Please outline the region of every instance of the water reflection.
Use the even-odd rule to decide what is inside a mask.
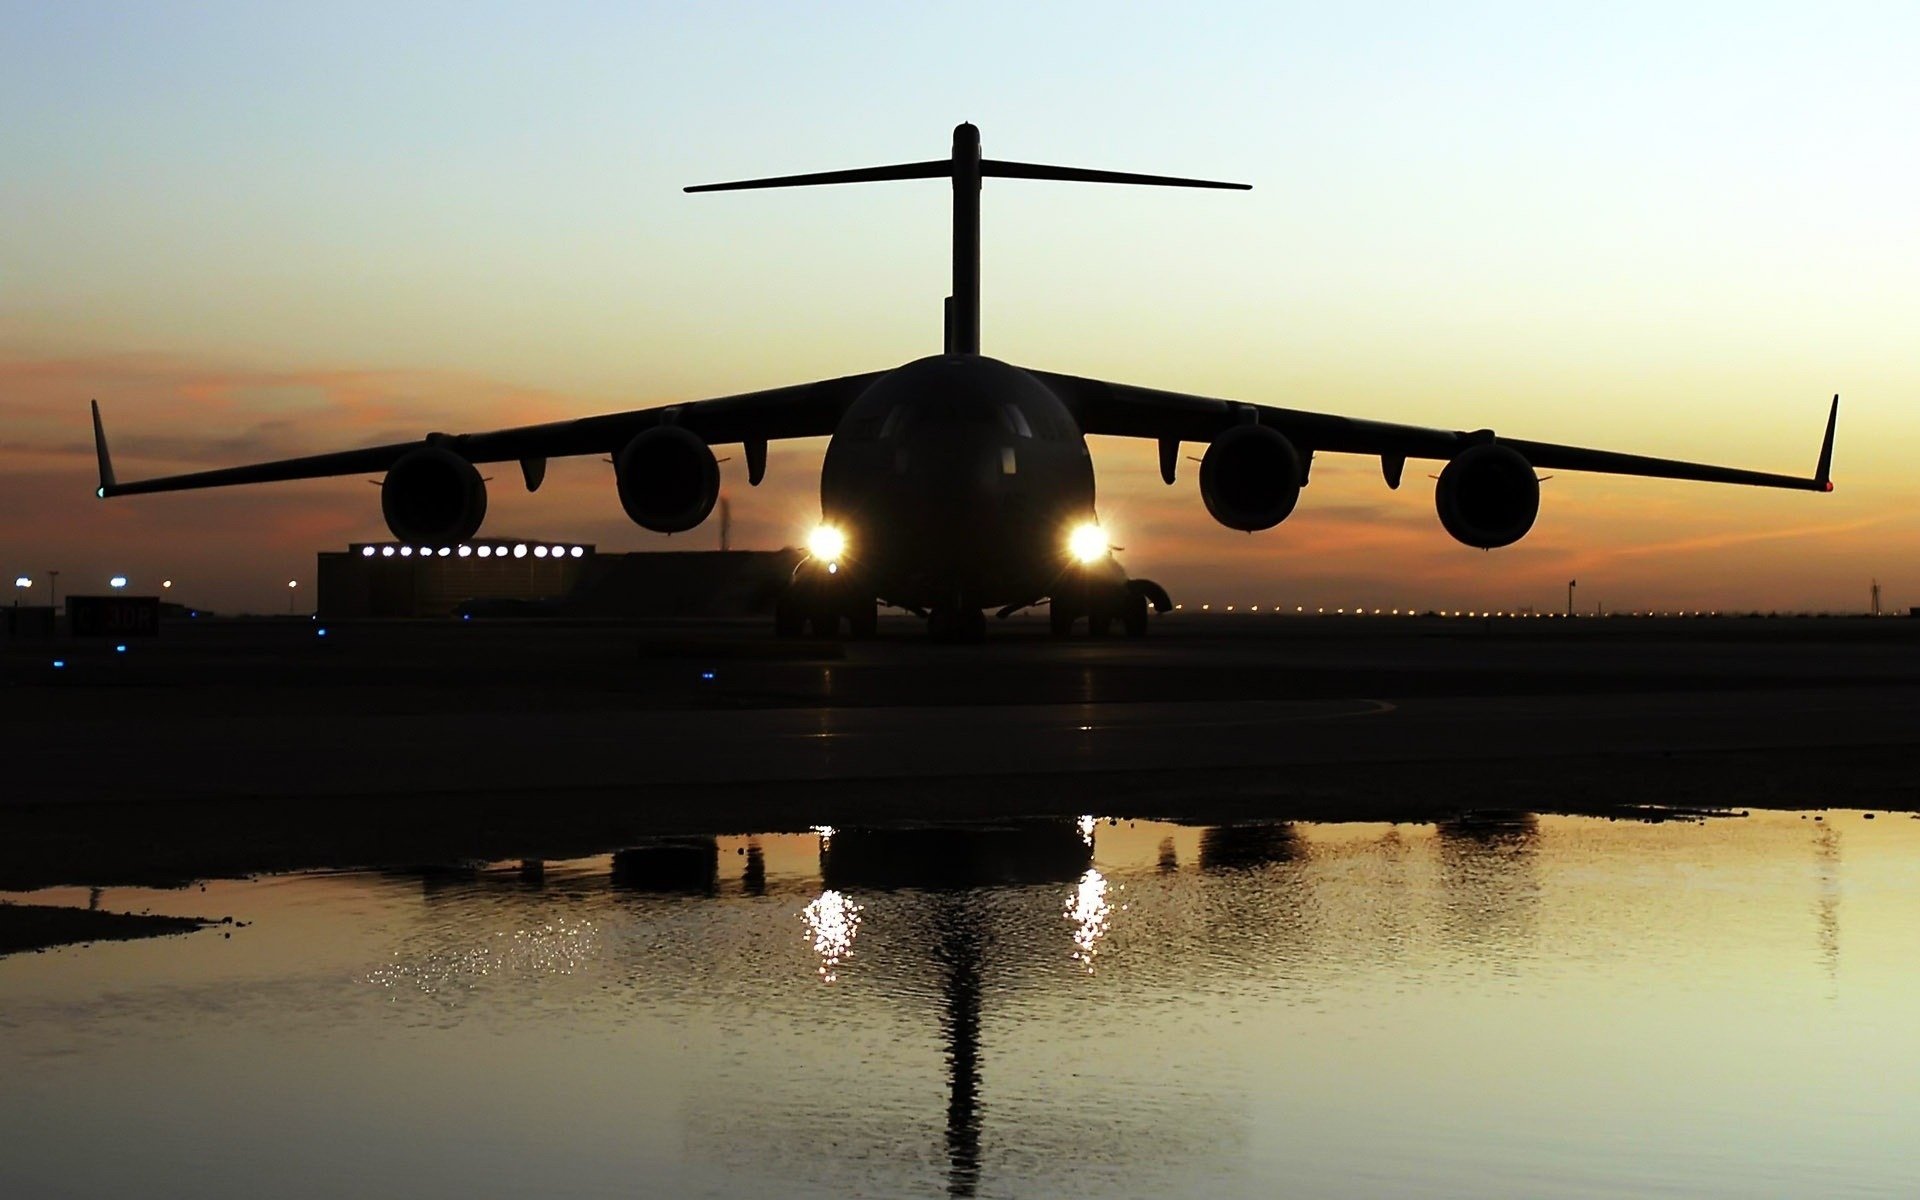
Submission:
[[[1300,1194],[1911,1193],[1916,1176],[1900,1147],[1917,1107],[1899,1083],[1920,1069],[1910,930],[1920,910],[1920,822],[1784,816],[1663,827],[1491,813],[1432,826],[1182,825],[1064,819],[965,829],[859,829],[659,841],[596,859],[211,884],[208,893],[138,893],[125,906],[192,912],[222,905],[254,923],[224,938],[98,947],[0,963],[0,1131],[0,1194],[277,1194],[295,1177],[314,1195],[356,1190],[339,1145],[443,1195],[508,1191],[706,1194]],[[256,1151],[166,1184],[209,1119]],[[87,1154],[86,1129],[119,1130],[116,1155]],[[167,1079],[164,1102],[124,1082]]]
[[[668,839],[616,852],[612,859],[611,881],[614,887],[632,892],[677,893],[711,896],[717,891],[719,872],[719,853],[717,840],[713,838]]]
[[[1108,882],[1097,869],[1089,867],[1067,899],[1064,917],[1074,925],[1072,959],[1084,966],[1089,973],[1093,972],[1095,955],[1111,921],[1113,906],[1107,899]]]
[[[819,973],[823,982],[832,983],[836,981],[838,967],[852,952],[853,943],[859,927],[861,907],[842,893],[829,889],[807,905],[802,912],[814,953],[820,958]]]

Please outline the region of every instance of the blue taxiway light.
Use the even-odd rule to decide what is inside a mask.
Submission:
[[[52,667],[55,669],[64,669],[67,665],[65,659],[56,659],[52,661]]]
[[[322,638],[326,637],[328,632],[325,627],[321,627],[316,630],[316,635]]]
[[[703,671],[700,676],[703,681],[713,681],[716,677],[716,673],[712,671]]]
[[[123,654],[127,652],[127,645],[123,644],[116,644],[115,649],[116,653],[121,653]]]

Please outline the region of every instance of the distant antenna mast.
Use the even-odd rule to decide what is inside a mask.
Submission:
[[[719,533],[720,543],[719,548],[723,553],[730,550],[730,541],[731,519],[730,502],[727,497],[723,496],[719,499]]]
[[[1872,581],[1871,588],[1871,611],[1873,616],[1877,617],[1881,616],[1881,586],[1877,579]]]

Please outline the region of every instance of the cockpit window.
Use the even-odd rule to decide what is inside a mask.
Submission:
[[[1017,404],[1007,403],[1002,406],[1004,418],[1010,431],[1021,437],[1030,438],[1034,436],[1033,430],[1025,413]]]
[[[905,403],[896,403],[887,414],[880,427],[879,438],[883,440],[903,434],[911,423],[912,405]]]

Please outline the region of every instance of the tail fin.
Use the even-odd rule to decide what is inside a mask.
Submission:
[[[925,178],[951,178],[954,191],[953,230],[953,289],[947,305],[946,353],[979,354],[979,192],[982,178],[990,177],[1215,189],[1251,190],[1247,184],[986,159],[981,156],[979,130],[970,123],[954,127],[951,159],[828,171],[690,186],[683,190],[692,193],[873,182]]]

